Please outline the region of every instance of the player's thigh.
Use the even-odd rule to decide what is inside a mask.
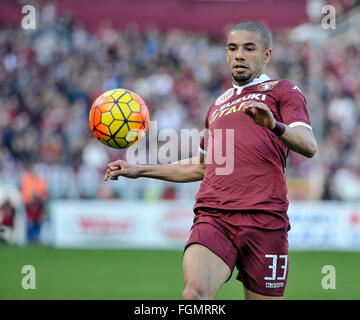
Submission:
[[[262,295],[250,290],[245,287],[244,288],[244,294],[245,300],[281,300],[284,298],[281,296],[270,296]]]
[[[195,243],[188,246],[184,254],[183,263],[183,267],[184,283],[185,287],[184,292],[189,291],[191,296],[197,296],[201,299],[213,299],[220,288],[229,278],[231,275],[231,268],[226,264],[222,258],[206,247],[197,243]]]

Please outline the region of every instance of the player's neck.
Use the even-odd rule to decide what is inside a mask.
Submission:
[[[260,78],[263,76],[265,79],[265,77],[268,78],[265,72],[261,72],[253,77],[252,76],[249,80],[242,82],[235,81],[233,78],[233,85],[236,87],[240,87],[240,88],[245,86],[253,82],[257,82],[261,80]]]

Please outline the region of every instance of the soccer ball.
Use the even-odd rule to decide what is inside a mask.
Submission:
[[[148,129],[149,125],[149,112],[145,103],[141,97],[131,91],[124,89],[114,89],[104,93],[95,100],[91,108],[89,116],[89,122],[91,131],[96,138],[105,145],[118,149],[122,148],[126,148],[138,141],[144,136]]]

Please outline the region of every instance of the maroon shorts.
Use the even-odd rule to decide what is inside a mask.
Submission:
[[[191,231],[189,239],[185,246],[185,249],[192,244],[197,243],[207,247],[224,260],[229,267],[232,273],[236,265],[238,272],[237,279],[243,282],[245,288],[262,295],[271,296],[283,296],[287,280],[289,262],[288,257],[288,247],[287,232],[289,228],[289,224],[287,218],[278,216],[264,211],[235,212],[223,211],[212,209],[202,208],[197,211]]]

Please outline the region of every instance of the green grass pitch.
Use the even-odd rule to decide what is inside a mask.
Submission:
[[[57,249],[45,247],[32,247],[22,248],[7,246],[0,246],[0,299],[76,299],[87,300],[91,299],[162,300],[180,300],[183,287],[183,281],[181,269],[182,259],[182,251],[106,250],[93,250]],[[289,255],[290,266],[288,283],[285,293],[284,299],[360,299],[360,252],[307,252],[291,251]],[[241,283],[235,279],[236,271],[231,279],[217,294],[216,299],[223,300],[243,299],[243,291]],[[24,290],[20,283],[25,275],[20,271],[24,265],[34,265],[36,272],[36,290]],[[336,289],[324,290],[320,284],[325,275],[321,273],[323,265],[334,265],[336,272]]]

